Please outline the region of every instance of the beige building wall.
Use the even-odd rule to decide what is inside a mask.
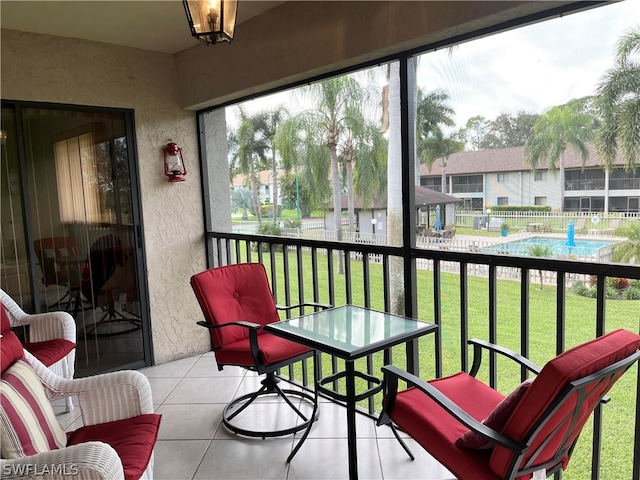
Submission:
[[[155,362],[159,363],[211,349],[206,330],[195,325],[202,315],[189,283],[192,274],[205,268],[204,228],[195,112],[183,110],[178,103],[174,58],[169,55],[79,40],[2,30],[1,61],[1,96],[6,99],[134,109],[141,192],[153,343]],[[184,149],[189,173],[186,182],[168,183],[163,173],[162,148],[170,138]]]

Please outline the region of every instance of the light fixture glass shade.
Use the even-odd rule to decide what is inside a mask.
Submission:
[[[233,39],[235,28],[238,0],[182,0],[188,20],[192,35],[208,44],[213,44],[221,42],[231,42]]]

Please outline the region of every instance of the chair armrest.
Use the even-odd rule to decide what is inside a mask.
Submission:
[[[76,331],[76,324],[73,318],[68,312],[56,311],[40,314],[26,315],[30,326],[29,331],[29,338],[30,342],[39,342],[62,338],[75,344],[77,342]]]
[[[398,378],[406,382],[408,387],[413,386],[417,388],[432,399],[457,420],[471,430],[479,434],[493,442],[519,454],[528,448],[525,444],[521,444],[506,436],[488,427],[471,416],[463,410],[450,399],[430,384],[416,376],[402,370],[392,365],[382,366],[386,396],[384,404],[383,413],[378,423],[381,424],[389,422],[391,412],[395,403],[398,386]]]
[[[132,370],[125,370],[75,379],[65,379],[53,373],[25,349],[25,356],[42,382],[49,399],[77,396],[84,425],[91,425],[129,418],[154,411],[150,384],[148,380],[142,373]]]
[[[62,480],[71,478],[79,480],[120,480],[124,478],[122,463],[115,450],[109,444],[93,441],[77,445],[17,459],[1,459],[0,463],[3,480],[23,480],[27,478],[45,478],[49,480]]]
[[[474,346],[474,357],[470,375],[475,377],[480,367],[482,359],[482,353],[483,349],[498,353],[516,362],[536,374],[537,374],[541,371],[541,367],[536,364],[525,357],[509,349],[475,338],[467,340],[467,343]]]
[[[251,322],[240,320],[237,321],[229,322],[222,324],[211,324],[205,321],[201,321],[195,322],[199,325],[209,329],[215,329],[222,328],[228,326],[239,326],[247,328],[251,330],[259,330],[262,326],[262,325]]]
[[[313,302],[307,302],[305,303],[288,306],[284,306],[276,305],[277,310],[285,311],[289,311],[298,308],[302,309],[302,307],[313,307],[315,312],[319,309],[323,310],[334,307],[332,305]]]

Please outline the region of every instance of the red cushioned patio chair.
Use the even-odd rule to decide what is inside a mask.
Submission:
[[[590,415],[601,401],[608,401],[607,392],[620,377],[640,356],[640,335],[620,329],[573,348],[552,359],[542,369],[523,357],[509,350],[478,340],[469,340],[474,346],[474,362],[470,374],[461,373],[427,382],[391,366],[383,367],[386,394],[378,424],[390,424],[407,453],[413,458],[407,447],[397,434],[394,425],[400,427],[460,480],[520,480],[532,478],[532,473],[545,478],[566,467],[580,432]],[[483,348],[504,355],[537,374],[534,379],[525,382],[507,398],[474,377],[479,370]],[[408,382],[408,389],[398,392],[398,379]]]
[[[265,332],[263,326],[280,320],[277,310],[291,310],[305,306],[320,310],[329,306],[315,303],[309,303],[287,307],[277,307],[273,298],[264,266],[259,263],[244,263],[213,268],[192,276],[191,284],[206,320],[196,323],[209,329],[219,371],[226,366],[238,366],[265,375],[260,390],[235,398],[225,408],[223,414],[223,424],[232,432],[251,437],[273,437],[287,435],[304,429],[317,418],[317,397],[300,390],[284,389],[279,387],[280,378],[277,374],[278,370],[310,357],[315,357],[315,352],[309,348]],[[294,411],[298,421],[292,427],[254,428],[252,420],[258,420],[250,407],[261,397],[266,395],[277,395]],[[305,415],[294,403],[300,400],[313,406],[313,414]],[[244,410],[245,416],[236,418]]]
[[[37,314],[27,314],[20,307],[7,293],[0,289],[0,314],[2,318],[2,328],[28,327],[28,336],[23,347],[53,372],[57,375],[67,379],[73,378],[75,370],[76,338],[76,325],[71,315],[65,312],[59,311]],[[66,400],[66,410],[70,412],[73,408],[72,400],[69,396]]]
[[[135,371],[121,371],[77,379],[66,379],[56,375],[23,348],[17,336],[3,322],[0,344],[1,373],[0,394],[1,451],[0,466],[3,480],[30,478],[89,480],[124,480],[153,479],[153,452],[160,424],[160,415],[154,413],[150,384],[142,373]],[[58,423],[49,400],[77,395],[83,426],[71,432],[65,432]]]

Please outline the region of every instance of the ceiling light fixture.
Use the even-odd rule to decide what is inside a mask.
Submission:
[[[230,43],[233,39],[234,35],[236,20],[238,0],[182,0],[188,20],[192,36],[204,41],[207,45],[222,42],[226,42]]]

